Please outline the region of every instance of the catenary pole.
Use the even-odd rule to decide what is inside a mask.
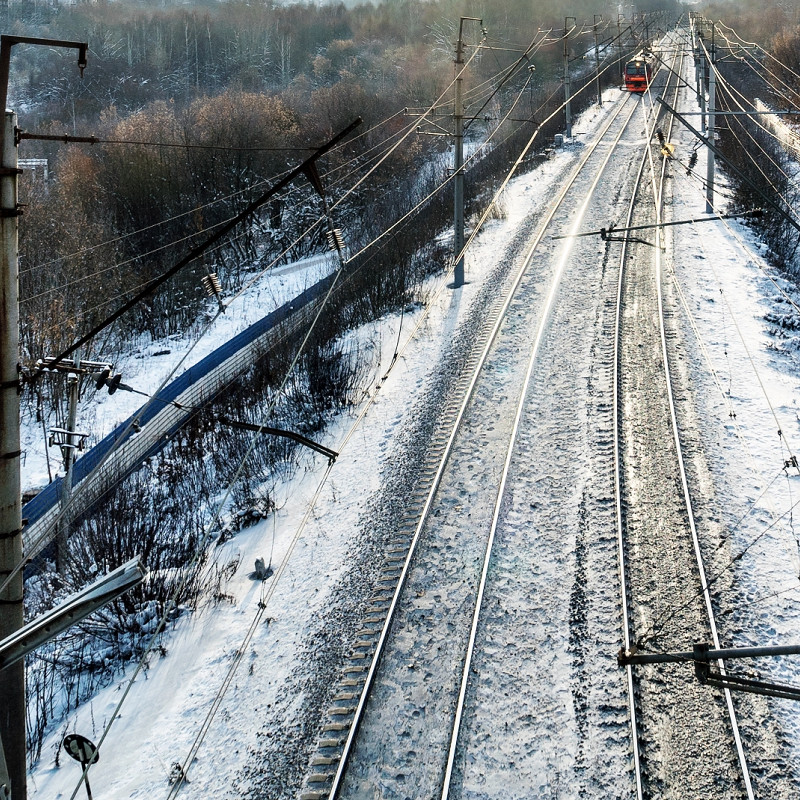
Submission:
[[[714,26],[712,28],[712,41],[709,55],[710,59],[709,67],[708,96],[708,108],[707,112],[708,122],[707,136],[711,142],[716,142],[715,127],[715,95],[716,87]],[[713,213],[714,209],[715,153],[710,147],[707,151],[706,209],[706,213]]]
[[[78,67],[82,74],[87,62],[88,43],[2,34],[0,38],[0,193],[0,365],[0,582],[4,587],[0,594],[0,641],[19,630],[23,624],[23,575],[18,566],[23,560],[21,507],[20,444],[20,390],[18,228],[18,161],[16,137],[16,114],[6,110],[12,47],[19,44],[78,49]],[[5,770],[10,786],[6,786],[14,800],[27,800],[24,660],[2,670],[0,674],[0,745],[4,752]],[[4,791],[0,785],[0,798]]]
[[[464,18],[461,18],[456,49],[455,68],[456,72],[454,110],[454,249],[457,259],[454,269],[454,289],[463,286],[465,280],[463,247],[464,243],[464,211],[463,150],[463,88],[461,72],[464,64],[463,53],[463,40],[462,35]]]
[[[748,177],[747,173],[738,168],[708,137],[704,136],[698,131],[678,112],[668,104],[660,97],[656,97],[657,102],[664,107],[710,150],[713,150],[716,156],[726,163],[729,170],[736,175],[745,183],[769,206],[782,216],[785,221],[800,232],[800,224],[795,217],[779,204],[768,194],[763,191],[753,180]]]
[[[22,541],[19,414],[20,406],[18,270],[18,167],[15,141],[16,115],[3,109],[2,144],[2,161],[0,168],[0,300],[2,307],[0,311],[0,580],[4,580],[22,560]],[[7,667],[0,675],[0,743],[3,747],[11,791],[13,800],[26,800],[25,705],[24,662]],[[23,624],[22,572],[14,576],[0,594],[0,641],[20,629]]]
[[[702,32],[698,32],[698,45],[697,64],[699,68],[699,75],[698,96],[700,105],[701,117],[701,133],[705,134],[707,130],[706,125],[706,107],[705,84],[705,68],[706,62],[703,47],[703,39]]]
[[[463,25],[465,21],[475,21],[482,25],[482,19],[469,17],[460,17],[459,32],[456,47],[455,68],[456,72],[455,83],[454,114],[454,253],[457,259],[454,268],[454,288],[459,288],[465,284],[464,256],[464,163],[463,148],[464,128],[463,89],[462,74],[464,63]]]
[[[571,86],[569,68],[569,29],[568,25],[570,20],[576,21],[576,17],[565,17],[563,55],[564,69],[565,107],[565,132],[568,139],[572,137],[571,95]]]
[[[57,570],[61,575],[65,575],[68,558],[68,544],[70,521],[66,511],[69,505],[73,482],[73,470],[75,455],[79,438],[72,434],[76,430],[80,383],[78,370],[80,369],[80,351],[76,351],[74,358],[75,372],[69,373],[67,379],[68,401],[68,415],[66,429],[70,432],[66,435],[62,450],[64,465],[64,476],[61,488],[60,507],[63,516],[59,524],[59,529],[56,542],[56,564]]]
[[[594,14],[594,29],[595,51],[596,73],[595,77],[597,102],[599,106],[602,106],[602,96],[600,84],[600,64],[599,53],[598,30],[598,15],[602,22],[602,15]]]

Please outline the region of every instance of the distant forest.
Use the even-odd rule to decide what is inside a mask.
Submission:
[[[360,115],[365,120],[358,148],[347,148],[324,164],[333,171],[397,134],[412,118],[407,114],[428,106],[454,78],[454,47],[461,14],[482,18],[485,46],[470,65],[465,88],[496,79],[547,29],[558,39],[569,16],[577,26],[569,48],[576,73],[592,64],[593,24],[598,21],[601,42],[609,43],[635,17],[659,9],[664,23],[678,20],[689,7],[670,0],[648,0],[635,6],[575,0],[566,6],[553,0],[478,0],[472,5],[453,0],[390,0],[376,4],[246,2],[241,0],[192,4],[99,2],[65,5],[36,2],[11,2],[1,10],[4,33],[88,42],[90,62],[81,79],[75,51],[25,45],[13,47],[9,105],[18,111],[20,128],[33,134],[93,136],[110,143],[83,145],[23,140],[19,157],[48,159],[49,181],[26,169],[20,196],[27,208],[21,220],[21,276],[24,354],[30,361],[59,348],[108,312],[119,298],[167,268],[208,230],[240,209],[261,186]],[[321,247],[321,233],[296,241],[320,210],[313,194],[294,193],[292,206],[276,206],[197,269],[216,270],[225,284],[236,286],[244,268],[278,254],[294,259]],[[362,237],[376,234],[425,190],[419,177],[448,145],[448,139],[417,136],[386,160],[375,183],[344,209],[342,224],[353,218]],[[788,64],[798,60],[797,34],[800,11],[795,3],[767,0],[755,7],[747,0],[721,1],[692,8],[735,25],[739,34],[780,50]],[[194,269],[130,316],[114,335],[120,340],[143,329],[158,337],[181,331],[196,314],[203,295]],[[514,117],[534,121],[543,97],[557,93],[563,67],[560,41],[531,54],[527,102]],[[464,24],[467,57],[483,36],[478,23]],[[495,98],[495,108],[520,88],[523,78],[509,82]],[[476,123],[472,135],[492,124],[491,106]],[[364,208],[370,208],[369,225],[362,222]]]
[[[729,0],[711,0],[687,8],[701,11],[708,18],[715,21],[722,20],[728,25],[732,26],[740,36],[770,49],[776,37],[790,33],[800,25],[800,6],[793,0]]]
[[[461,14],[482,18],[485,46],[470,65],[465,88],[496,80],[544,30],[561,37],[568,14],[577,27],[569,50],[574,71],[591,68],[594,22],[607,44],[634,18],[659,9],[665,25],[677,20],[689,9],[672,0],[645,0],[634,7],[600,0],[574,0],[567,6],[554,0],[475,0],[390,0],[376,4],[246,2],[242,0],[177,5],[103,1],[65,5],[36,2],[10,2],[1,12],[5,33],[88,42],[90,63],[81,79],[75,51],[18,44],[12,51],[9,105],[18,111],[20,128],[36,134],[93,136],[110,143],[83,145],[23,140],[20,157],[48,159],[49,182],[27,169],[20,192],[27,209],[21,220],[21,269],[24,354],[33,360],[60,347],[109,311],[117,299],[161,272],[205,232],[240,209],[262,185],[360,115],[364,120],[359,149],[347,148],[325,162],[331,171],[395,136],[412,118],[407,114],[428,106],[453,79],[454,46]],[[198,268],[215,270],[232,286],[242,279],[241,270],[278,253],[292,259],[319,248],[321,233],[296,241],[320,210],[312,194],[295,194],[292,207],[277,206]],[[387,227],[389,209],[400,212],[425,189],[419,178],[449,144],[449,139],[417,136],[386,160],[375,184],[343,209],[365,238]],[[740,33],[797,60],[798,6],[781,0],[767,0],[756,7],[748,0],[721,1],[700,7],[708,16],[734,21]],[[143,305],[116,332],[121,338],[145,329],[157,337],[183,330],[203,299],[197,273],[189,271],[149,304]],[[545,96],[556,94],[563,67],[560,41],[531,54],[527,102],[515,115],[527,137]],[[478,23],[464,24],[467,57],[482,37]],[[509,82],[496,97],[495,107],[519,89],[523,78]],[[472,135],[492,124],[491,106],[474,125]],[[370,208],[369,224],[362,223],[365,208]]]
[[[716,102],[718,110],[740,112],[747,109],[749,101],[756,98],[774,108],[790,111],[800,107],[800,4],[783,0],[767,0],[757,3],[747,0],[714,0],[699,7],[708,20],[715,22],[716,67],[722,80],[717,83]],[[747,183],[729,171],[733,195],[731,207],[739,211],[763,206],[765,194],[797,219],[800,194],[798,188],[796,160],[758,118],[716,115],[716,132],[718,145],[730,164],[750,179]],[[800,282],[800,241],[797,230],[785,217],[768,209],[763,217],[751,223],[769,247],[768,259],[796,282]],[[786,116],[785,120],[796,129],[798,117]]]
[[[82,82],[61,62],[73,60],[66,54],[46,54],[31,48],[15,54],[14,82],[19,106],[36,110],[38,121],[57,119],[68,124],[93,123],[102,111],[113,106],[122,114],[138,110],[157,99],[184,103],[233,88],[247,92],[290,92],[294,102],[306,101],[317,90],[344,82],[357,85],[392,102],[425,102],[447,76],[438,70],[452,55],[456,29],[460,15],[480,17],[497,47],[525,47],[540,29],[563,30],[565,14],[591,25],[599,14],[607,21],[617,22],[618,5],[604,0],[575,0],[567,7],[552,0],[503,0],[466,4],[461,0],[398,0],[347,7],[341,3],[223,2],[185,5],[131,3],[123,1],[72,5],[10,4],[5,31],[89,42],[92,65]],[[679,13],[678,2],[654,0],[636,4],[637,14],[657,9]],[[514,54],[500,50],[485,60],[487,70],[512,59]]]
[[[37,2],[9,3],[2,30],[19,35],[89,42],[88,67],[80,78],[76,51],[19,44],[12,49],[9,106],[18,110],[20,128],[33,134],[94,136],[104,143],[93,145],[22,140],[19,157],[48,159],[49,181],[27,169],[23,178],[20,250],[24,357],[30,362],[67,344],[112,309],[119,299],[163,271],[213,226],[235,214],[267,182],[360,115],[364,120],[358,145],[325,159],[325,169],[339,171],[389,140],[413,119],[402,110],[428,106],[454,78],[454,50],[460,14],[482,17],[487,46],[471,63],[465,89],[501,75],[542,32],[551,29],[557,40],[565,23],[561,6],[550,0],[533,7],[527,0],[480,1],[467,11],[463,2],[407,0],[361,5],[229,1],[181,6],[112,2],[53,5]],[[325,245],[321,233],[297,240],[321,211],[313,193],[293,192],[291,206],[277,204],[203,263],[189,270],[150,303],[139,306],[103,345],[106,350],[141,330],[159,338],[186,329],[203,300],[198,271],[218,271],[224,287],[236,286],[249,266],[266,263],[277,253],[293,259]],[[364,242],[385,228],[427,190],[420,177],[450,140],[416,135],[386,160],[375,180],[341,210],[338,224],[356,229]],[[525,114],[533,121],[542,97],[555,93],[562,68],[560,41],[532,54],[522,77],[503,87],[508,96],[529,77]],[[610,41],[626,23],[618,24],[617,7],[578,0],[570,11],[577,24],[570,55],[578,72],[594,44],[591,26],[600,12],[601,41]],[[468,58],[483,35],[477,22],[463,27]]]

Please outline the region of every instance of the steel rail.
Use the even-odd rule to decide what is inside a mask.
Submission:
[[[328,800],[335,800],[338,796],[379,665],[387,642],[389,632],[410,568],[421,535],[429,516],[455,441],[483,368],[502,325],[509,307],[529,266],[534,253],[545,236],[545,232],[588,160],[592,156],[610,128],[622,113],[627,101],[627,96],[597,138],[581,157],[539,226],[538,231],[521,264],[499,312],[476,364],[461,404],[454,418],[452,428],[430,487],[416,527],[377,643],[342,751],[328,796]],[[636,109],[634,104],[623,128],[627,126]]]
[[[554,274],[531,351],[525,380],[519,399],[494,508],[491,527],[485,553],[464,665],[462,671],[461,685],[456,710],[440,800],[448,800],[466,696],[480,617],[494,541],[497,529],[514,451],[526,403],[527,395],[538,356],[540,346],[560,283],[560,279],[571,253],[572,245],[567,243],[563,251]],[[571,229],[572,235],[578,229],[608,164],[612,157],[636,110],[635,106],[615,139],[599,168],[580,208],[573,218]]]
[[[663,303],[661,246],[655,248],[655,274],[660,332],[665,379],[673,436],[675,445],[681,484],[704,601],[710,627],[714,649],[720,649],[720,643],[712,604],[710,591],[700,547],[680,435],[669,363]],[[748,800],[755,800],[746,757],[737,720],[730,689],[725,688],[724,693],[737,753]],[[656,223],[660,223],[663,203],[663,188],[667,158],[662,161],[661,184],[657,195],[656,210]],[[725,674],[724,662],[720,659],[718,663],[721,673]],[[657,228],[657,238],[664,234]],[[674,117],[670,116],[670,131]]]
[[[620,355],[622,303],[626,259],[628,252],[628,238],[623,238],[619,261],[617,295],[615,313],[612,387],[614,483],[620,587],[622,598],[622,615],[623,637],[626,650],[631,648],[631,616],[629,610],[629,595],[628,591],[622,504],[622,461],[620,453],[621,425],[620,387],[621,383]],[[630,716],[631,740],[636,798],[640,800],[644,798],[640,746],[636,710],[636,697],[633,665],[625,666],[627,691]],[[648,137],[639,166],[628,210],[625,227],[630,229],[637,202],[638,190],[650,153],[650,138]],[[677,58],[677,50],[672,65]],[[668,71],[674,72],[671,66]]]
[[[627,242],[624,242],[621,256],[615,329],[613,394],[614,421],[615,497],[617,519],[618,549],[622,602],[624,637],[626,650],[631,648],[630,610],[629,605],[630,595],[627,585],[627,572],[622,507],[622,460],[620,454],[620,422],[621,412],[620,397],[621,375],[620,361],[622,290],[625,273],[624,263],[627,255]],[[683,496],[692,536],[693,546],[705,599],[706,610],[715,646],[719,648],[715,622],[697,534],[680,437],[668,358],[663,304],[661,244],[658,238],[655,253],[655,274],[659,322],[659,335],[664,366],[671,427],[675,443]],[[633,664],[625,664],[628,691],[637,800],[641,800],[643,789],[633,670]],[[730,691],[724,689],[735,744],[749,800],[754,798]],[[658,187],[655,186],[655,169],[653,175],[656,224],[661,224],[667,158],[662,160]],[[635,202],[634,192],[628,219],[629,227]],[[672,129],[674,119],[670,117],[667,139]],[[676,102],[681,85],[676,82],[675,91]],[[650,154],[648,145],[641,168]],[[656,227],[657,237],[663,236],[662,228]],[[683,52],[679,69],[683,69]],[[724,665],[719,660],[720,669],[724,672]]]
[[[613,426],[613,445],[615,502],[617,525],[618,557],[622,600],[622,615],[623,637],[626,650],[631,647],[631,626],[628,606],[622,505],[620,441],[620,353],[622,294],[629,239],[623,238],[619,262],[617,296],[615,314],[612,392]],[[643,800],[643,791],[639,742],[635,708],[635,691],[632,665],[626,665],[626,683],[630,713],[631,740],[635,783],[637,800]],[[630,226],[636,204],[637,189],[641,180],[647,160],[648,141],[642,154],[626,218],[626,227]]]

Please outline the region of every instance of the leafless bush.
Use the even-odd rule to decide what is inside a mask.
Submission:
[[[195,607],[203,587],[201,576],[206,557],[199,547],[206,521],[203,506],[196,494],[198,487],[184,477],[169,454],[163,454],[117,486],[92,512],[74,525],[69,540],[69,556],[64,575],[44,568],[26,584],[27,615],[34,616],[58,603],[65,596],[136,556],[140,556],[147,570],[146,580],[35,652],[27,661],[27,681],[29,688],[28,743],[31,760],[38,759],[47,728],[112,679],[115,673],[129,660],[140,656],[156,631],[160,619],[170,609],[170,620]]]
[[[763,216],[752,223],[769,246],[776,265],[797,277],[800,266],[796,260],[800,238],[796,229],[765,198],[791,214],[798,206],[800,195],[797,185],[797,168],[780,144],[763,126],[758,120],[742,115],[720,115],[718,124],[719,145],[727,162],[737,170],[728,170],[733,190],[733,207],[739,211],[748,211],[757,208],[763,208]],[[739,64],[720,63],[718,67],[734,85],[753,80],[752,75]],[[738,109],[738,100],[721,84],[718,93],[718,105],[724,110]],[[758,89],[751,85],[749,91],[754,97]],[[741,175],[746,175],[750,181],[742,180]],[[726,169],[726,164],[721,164],[721,169]]]

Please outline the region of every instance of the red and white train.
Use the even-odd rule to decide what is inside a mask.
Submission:
[[[623,76],[625,87],[628,91],[635,92],[644,92],[648,87],[655,69],[656,61],[655,57],[651,51],[647,50],[642,50],[626,63]]]

